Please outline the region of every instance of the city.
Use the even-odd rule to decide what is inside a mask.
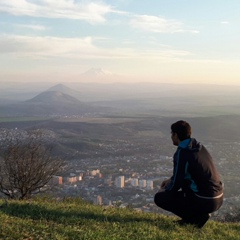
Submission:
[[[99,157],[92,159],[87,158],[82,160],[76,159],[71,162],[71,169],[76,169],[63,176],[56,176],[54,179],[55,188],[54,193],[61,197],[68,196],[80,197],[87,201],[97,205],[124,207],[132,208],[136,210],[147,212],[161,212],[167,213],[156,207],[153,200],[155,193],[160,190],[161,181],[170,177],[172,173],[172,157],[170,155],[160,155],[156,152],[149,154],[143,154],[135,156]],[[237,174],[237,169],[234,169],[234,162],[239,161],[237,157],[239,150],[237,145],[231,144],[231,148],[227,143],[219,144],[208,143],[207,146],[213,152],[213,156],[217,159],[216,164],[223,179],[225,187],[225,202],[222,208],[215,215],[220,218],[230,211],[234,212],[240,200],[239,191],[239,184],[238,180],[232,187],[232,180]],[[237,159],[227,160],[230,155],[230,151]],[[169,145],[168,149],[169,153],[175,148]],[[219,149],[225,150],[225,156]],[[167,151],[167,147],[164,149]]]

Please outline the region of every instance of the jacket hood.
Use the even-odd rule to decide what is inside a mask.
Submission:
[[[196,152],[197,151],[199,151],[202,147],[201,143],[199,142],[194,138],[190,138],[188,139],[187,139],[183,141],[179,144],[178,148],[184,149]]]

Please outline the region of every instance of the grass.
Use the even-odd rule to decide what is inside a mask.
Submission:
[[[159,214],[138,212],[130,209],[110,208],[106,208],[99,206],[95,206],[89,203],[84,202],[78,198],[68,198],[59,200],[46,197],[42,197],[29,201],[9,201],[8,205],[5,205],[3,200],[0,200],[1,207],[0,210],[0,239],[9,240],[23,239],[27,240],[40,239],[46,240],[55,239],[63,240],[68,239],[76,240],[80,239],[87,240],[151,240],[187,240],[196,239],[217,240],[240,239],[239,233],[240,231],[240,223],[223,223],[212,221],[211,220],[200,230],[188,225],[184,226],[180,226],[175,223],[176,218]]]

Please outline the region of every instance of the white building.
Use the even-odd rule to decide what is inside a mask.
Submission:
[[[139,187],[142,188],[146,188],[146,180],[139,180]]]
[[[152,180],[148,180],[146,181],[147,189],[153,189],[153,181]]]
[[[90,175],[92,176],[96,176],[96,175],[100,174],[100,170],[98,169],[90,171]]]
[[[136,178],[132,178],[131,181],[131,185],[135,187],[137,187],[139,183],[138,184],[138,179]]]
[[[115,186],[119,188],[123,188],[124,187],[124,183],[125,179],[124,176],[120,176],[116,178],[115,181]]]
[[[74,177],[68,177],[67,180],[68,183],[76,183],[77,181],[77,177],[76,176]]]

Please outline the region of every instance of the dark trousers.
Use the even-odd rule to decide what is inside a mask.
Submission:
[[[193,193],[189,194],[185,194],[184,192],[180,191],[173,193],[163,191],[161,192],[156,193],[154,200],[155,204],[159,207],[167,211],[169,211],[173,213],[181,218],[186,222],[190,223],[194,223],[198,221],[196,220],[202,217],[201,216],[211,213],[218,210],[221,206],[223,202],[223,197],[218,198],[214,199],[206,199],[200,198],[196,196]]]

